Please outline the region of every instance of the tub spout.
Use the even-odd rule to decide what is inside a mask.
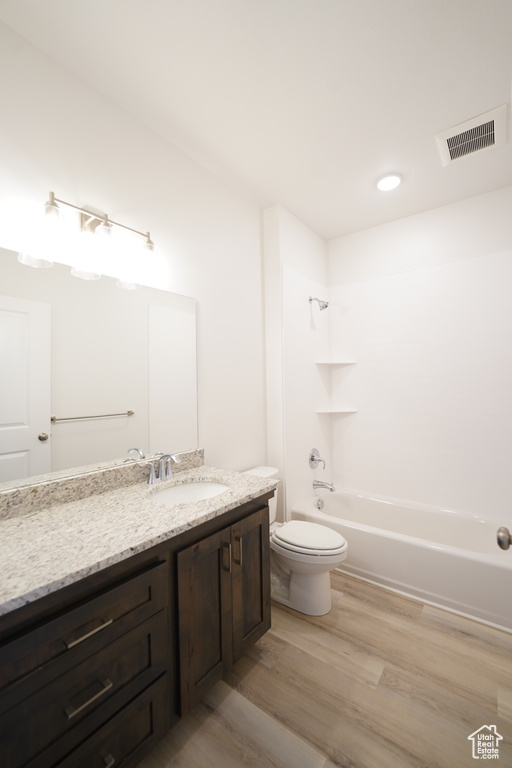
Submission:
[[[321,488],[325,488],[329,490],[330,492],[334,492],[335,490],[333,483],[330,483],[315,479],[313,482],[313,489]]]

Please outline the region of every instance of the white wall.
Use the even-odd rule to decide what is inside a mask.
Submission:
[[[332,355],[355,358],[359,363],[337,373],[334,397],[354,403],[360,412],[332,423],[337,483],[344,489],[426,503],[493,517],[502,524],[511,523],[510,487],[512,452],[512,187],[329,242],[329,283],[333,307]]]
[[[308,303],[309,296],[318,296],[327,300],[326,243],[282,206],[274,206],[264,212],[267,353],[269,462],[279,468],[286,482],[281,494],[286,500],[286,508],[289,512],[295,503],[311,496],[313,477],[330,480],[330,430],[328,417],[318,415],[315,410],[327,400],[325,371],[317,366],[315,362],[329,357],[329,331],[328,310],[320,312],[318,305]],[[312,470],[308,463],[309,450],[317,447],[327,464],[327,470]]]
[[[148,230],[167,262],[167,282],[156,286],[198,299],[199,441],[210,464],[239,469],[266,462],[260,235],[260,218],[258,208],[235,193],[209,173],[77,79],[5,26],[0,24],[0,168],[0,209],[18,198],[43,203],[51,190],[69,202],[107,212],[112,219],[144,231]],[[172,347],[172,334],[164,335],[161,342]],[[169,434],[169,451],[179,449]],[[10,248],[13,244],[3,241],[0,230],[0,245]]]

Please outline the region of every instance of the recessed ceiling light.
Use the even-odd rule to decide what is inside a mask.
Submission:
[[[381,191],[390,191],[396,189],[401,183],[403,179],[402,175],[395,173],[391,173],[393,174],[388,174],[379,179],[377,183],[377,188]]]

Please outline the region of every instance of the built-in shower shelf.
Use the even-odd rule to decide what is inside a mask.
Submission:
[[[352,361],[344,360],[346,361],[339,360],[337,361],[318,361],[317,360],[316,365],[339,366],[344,366],[355,365],[357,361]]]
[[[330,409],[318,409],[316,412],[319,414],[353,414],[359,412],[355,409],[343,408],[332,408]]]
[[[330,370],[328,374],[329,380],[333,374],[333,368],[337,366],[341,367],[344,366],[351,366],[356,364],[356,361],[352,360],[343,360],[340,359],[336,360],[321,360],[316,362],[316,366],[328,366]],[[316,414],[339,415],[348,415],[357,413],[357,410],[349,407],[332,407],[330,408],[316,409]]]

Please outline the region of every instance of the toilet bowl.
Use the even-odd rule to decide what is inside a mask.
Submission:
[[[330,571],[340,565],[347,556],[347,543],[343,536],[329,527],[310,522],[293,520],[283,523],[275,523],[277,490],[269,503],[270,513],[271,585],[271,595],[272,599],[304,614],[318,616],[328,613],[332,606],[332,600],[330,584]],[[246,473],[266,477],[272,477],[277,475],[278,470],[268,467],[256,467]]]
[[[332,606],[332,600],[330,582],[330,571],[340,565],[347,556],[347,542],[340,534],[328,527],[309,522],[293,520],[272,529],[270,541],[271,552],[274,556],[271,560],[271,564],[287,571],[289,576],[288,595],[276,589],[271,598],[304,614],[317,616],[327,614]]]

